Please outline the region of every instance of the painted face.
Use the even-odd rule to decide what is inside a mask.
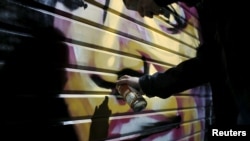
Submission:
[[[148,104],[145,110],[153,114],[131,115],[132,110],[115,91],[115,83],[119,76],[125,75],[140,76],[146,74],[152,74],[158,71],[163,71],[185,60],[185,59],[172,52],[177,52],[192,57],[196,53],[191,49],[177,41],[172,39],[184,40],[193,45],[198,44],[198,40],[186,35],[183,31],[191,33],[193,35],[198,36],[196,27],[186,24],[191,21],[194,25],[198,25],[196,19],[188,13],[195,12],[195,9],[186,7],[189,11],[183,10],[184,4],[176,5],[175,3],[171,8],[175,10],[184,19],[179,20],[171,14],[167,17],[169,24],[159,18],[148,19],[140,17],[138,13],[126,10],[121,1],[96,0],[97,3],[89,3],[87,8],[79,7],[70,9],[64,1],[58,1],[54,6],[61,11],[63,16],[55,16],[54,21],[54,26],[61,30],[67,38],[67,43],[69,50],[69,65],[67,69],[69,79],[65,87],[65,93],[60,96],[65,99],[72,117],[92,117],[92,119],[86,119],[63,123],[65,124],[75,124],[76,129],[79,134],[79,138],[85,140],[99,138],[111,138],[115,136],[139,131],[160,123],[168,124],[168,122],[173,122],[172,119],[177,119],[181,116],[181,121],[187,121],[195,117],[202,117],[205,113],[201,110],[182,111],[176,110],[169,112],[167,111],[171,109],[178,109],[190,106],[195,107],[197,103],[204,104],[201,99],[196,99],[189,97],[171,97],[167,99],[161,99],[157,98],[147,99]],[[198,127],[203,126],[203,121],[177,128],[174,127],[167,131],[156,136],[152,135],[148,139],[164,138],[168,140],[177,138],[179,133],[184,132],[188,134]],[[106,11],[95,5],[100,5],[111,8]],[[97,134],[99,126],[105,127]],[[133,17],[128,21],[124,16]],[[151,26],[147,29],[143,24]],[[104,117],[98,121],[98,116]],[[160,110],[167,112],[155,112]],[[127,138],[136,138],[136,136]],[[82,133],[86,133],[83,137]],[[125,115],[118,116],[124,113]],[[170,52],[165,50],[171,50]]]

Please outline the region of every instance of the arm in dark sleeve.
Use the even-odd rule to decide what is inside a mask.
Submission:
[[[190,6],[193,6],[202,0],[154,0],[157,5],[161,6],[165,6],[175,2],[183,2]]]
[[[217,46],[217,42],[213,39],[214,32],[213,32],[215,28],[210,23],[206,22],[210,28],[205,28],[204,33],[207,33],[203,37],[205,36],[204,43],[197,48],[197,52],[196,57],[190,59],[182,62],[176,66],[167,70],[164,72],[157,72],[152,75],[145,75],[139,78],[139,83],[142,90],[147,96],[157,96],[163,98],[167,98],[173,94],[178,93],[183,91],[209,82],[213,75],[216,71],[216,68],[220,67],[220,59],[221,49]]]
[[[191,59],[190,59],[181,63],[175,67],[169,69],[164,72],[157,72],[152,75],[145,75],[139,78],[139,83],[142,90],[147,96],[156,96],[162,98],[166,98],[176,93],[181,92],[190,88],[192,88],[208,82],[209,77],[208,74],[209,68],[206,63],[202,62],[201,58],[196,57]]]

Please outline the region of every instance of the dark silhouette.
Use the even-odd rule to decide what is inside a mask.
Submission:
[[[109,118],[111,114],[111,111],[108,106],[108,97],[106,96],[102,104],[98,107],[96,107],[93,115],[91,119],[92,120],[90,128],[90,132],[89,141],[101,141],[105,140],[108,136],[109,126]]]
[[[70,138],[71,141],[76,140],[73,128],[60,125],[60,121],[70,117],[63,99],[56,98],[62,91],[67,80],[66,73],[64,69],[68,63],[68,48],[63,42],[65,39],[61,32],[52,27],[45,27],[43,28],[35,28],[30,31],[30,37],[19,37],[20,41],[19,44],[15,45],[14,49],[6,58],[5,63],[0,72],[0,91],[2,99],[0,104],[1,120],[1,130],[6,139],[11,141],[15,139],[24,140],[31,140],[44,139],[48,140],[55,139],[63,139]]]
[[[86,8],[87,5],[81,0],[17,0],[10,1],[4,0],[0,2],[0,29],[1,27],[0,36],[1,37],[0,44],[1,65],[0,70],[0,88],[1,100],[0,104],[1,120],[0,126],[2,138],[9,141],[16,140],[59,140],[78,141],[77,137],[72,125],[64,126],[60,122],[71,119],[64,99],[57,97],[62,91],[67,80],[66,72],[64,69],[68,64],[68,48],[64,41],[66,40],[62,32],[58,30],[54,27],[54,16],[30,9],[24,5],[36,8],[41,8],[45,10],[49,10],[56,5],[59,1],[71,10],[81,7]]]

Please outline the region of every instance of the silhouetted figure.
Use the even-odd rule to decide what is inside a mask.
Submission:
[[[4,139],[9,141],[16,140],[30,140],[34,141],[39,140],[51,140],[76,141],[77,137],[72,126],[62,126],[60,121],[71,120],[67,106],[62,98],[57,97],[62,91],[67,80],[67,76],[64,69],[68,64],[68,46],[64,43],[65,39],[64,34],[55,28],[54,23],[54,16],[47,13],[35,10],[33,9],[39,8],[53,12],[50,7],[55,7],[59,2],[71,11],[81,7],[86,8],[87,6],[84,0],[1,0],[0,3],[0,50],[0,61],[5,62],[0,67],[0,92],[1,96],[0,109],[1,118],[0,129],[1,129],[0,136]],[[3,50],[4,47],[10,47],[10,50]]]
[[[68,63],[68,49],[65,43],[62,43],[65,39],[62,33],[52,27],[44,27],[42,28],[36,28],[32,29],[30,37],[22,37],[20,42],[9,55],[5,61],[5,64],[0,71],[0,86],[1,100],[0,104],[1,120],[2,121],[0,126],[2,133],[6,136],[6,140],[11,141],[15,139],[22,140],[33,140],[44,139],[48,140],[55,139],[68,139],[71,141],[77,140],[73,128],[60,125],[60,121],[65,118],[69,118],[68,110],[63,99],[56,98],[62,91],[67,80],[66,73],[64,69]]]

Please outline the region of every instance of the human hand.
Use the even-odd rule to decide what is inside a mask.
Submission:
[[[120,78],[116,83],[118,85],[126,84],[136,89],[140,90],[139,79],[138,77],[133,77],[128,75],[124,75],[121,77]]]
[[[146,16],[150,18],[153,18],[154,15],[158,15],[160,14],[162,10],[161,11],[161,7],[158,6],[154,1],[155,0],[124,0],[125,6],[126,4],[129,8],[132,4],[132,7],[134,7],[136,8],[132,10],[136,10],[142,17]],[[137,4],[137,7],[134,6],[134,4]],[[138,2],[135,2],[136,1]]]

